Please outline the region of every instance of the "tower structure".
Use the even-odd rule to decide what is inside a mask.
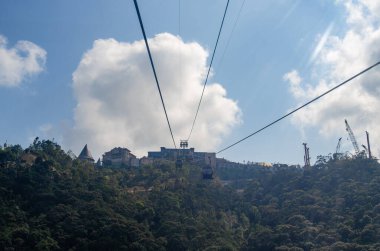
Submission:
[[[188,140],[180,140],[180,147],[181,149],[185,149],[188,148]]]
[[[89,162],[94,163],[94,159],[91,154],[89,150],[88,149],[87,143],[82,150],[78,157],[78,159],[84,160]]]
[[[188,140],[180,140],[180,150],[179,148],[177,152],[176,167],[178,168],[182,168],[185,157],[185,149],[189,148],[188,147]]]
[[[310,167],[310,161],[309,148],[307,147],[307,143],[303,143],[304,149],[304,157],[305,167]]]

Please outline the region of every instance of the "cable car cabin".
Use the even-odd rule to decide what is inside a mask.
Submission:
[[[203,179],[213,179],[213,170],[211,166],[209,165],[207,165],[202,168],[202,173]]]
[[[181,159],[177,159],[176,162],[176,168],[182,168],[183,164],[183,161]]]

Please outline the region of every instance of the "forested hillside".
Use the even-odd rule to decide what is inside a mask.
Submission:
[[[185,164],[182,169],[176,169],[172,162],[163,162],[150,166],[120,169],[97,168],[88,163],[74,160],[54,142],[37,140],[25,150],[18,146],[8,146],[0,149],[0,246],[2,250],[380,250],[380,165],[374,160],[357,159],[333,161],[305,170],[297,168],[277,169],[265,168],[250,170],[220,171],[225,179],[235,179],[242,180],[241,172],[253,174],[237,189],[217,177],[213,181],[201,179],[201,168]]]

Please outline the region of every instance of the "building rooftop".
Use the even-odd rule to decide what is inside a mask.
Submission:
[[[78,158],[82,160],[86,160],[94,162],[94,159],[91,154],[89,150],[88,149],[87,144],[86,144],[79,155]]]

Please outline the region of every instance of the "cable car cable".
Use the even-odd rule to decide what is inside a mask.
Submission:
[[[307,106],[317,100],[349,82],[354,79],[365,73],[375,67],[379,65],[380,65],[380,61],[365,69],[353,76],[336,86],[332,88],[320,95],[309,101],[303,105],[297,108],[283,116],[267,125],[256,131],[243,138],[232,144],[218,151],[217,154],[218,154],[242,142],[269,127],[275,124],[285,118],[291,115],[301,109]]]
[[[232,38],[232,36],[235,30],[243,9],[244,5],[246,1],[247,0],[243,0],[242,4],[241,5],[236,19],[235,20],[233,27],[228,39],[220,60],[215,68],[216,72],[217,72],[224,59],[225,53],[226,55],[227,48],[228,48]]]
[[[146,35],[142,20],[139,9],[138,5],[137,0],[134,0],[134,3],[135,7],[138,17],[141,28],[143,35],[145,43],[149,57],[151,65],[154,75],[156,83],[159,93],[166,118],[167,122],[169,128],[173,143],[175,148],[177,148],[176,145],[173,134],[172,130],[167,113],[165,105],[162,94],[157,76],[153,61],[149,46]]]
[[[224,13],[223,17],[219,31],[215,45],[210,63],[206,77],[206,78],[204,82],[202,93],[199,101],[194,119],[192,125],[189,135],[187,139],[188,140],[189,140],[192,134],[194,127],[199,111],[200,107],[203,97],[205,89],[208,79],[209,75],[212,65],[215,54],[220,36],[223,26],[225,18],[229,4],[230,0],[227,0],[227,2]]]

